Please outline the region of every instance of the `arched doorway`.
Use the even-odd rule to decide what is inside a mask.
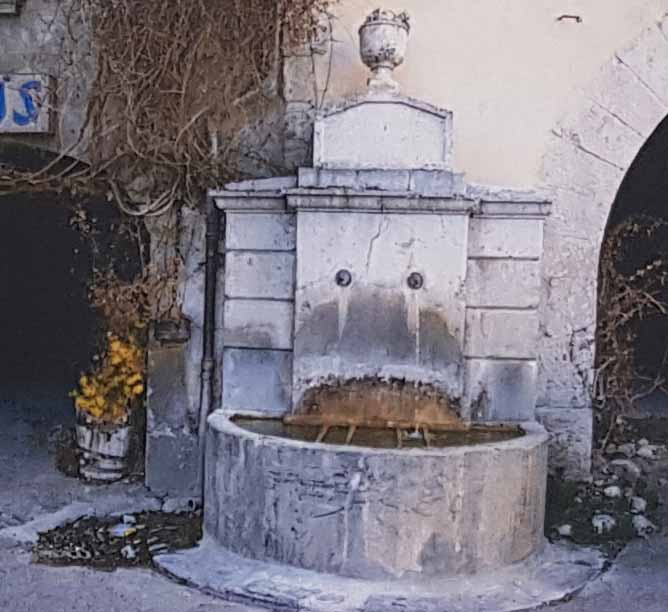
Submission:
[[[598,424],[609,430],[609,422],[617,413],[634,418],[668,418],[668,387],[665,381],[668,374],[668,117],[657,126],[641,149],[625,175],[611,209],[603,242],[598,288],[597,368],[600,374],[597,379],[596,398],[601,412],[598,416]],[[607,432],[599,430],[596,437],[604,440]]]
[[[58,441],[65,441],[74,424],[73,401],[69,394],[76,384],[81,372],[88,369],[97,350],[103,326],[98,314],[89,305],[88,288],[94,266],[103,271],[111,261],[136,261],[136,255],[126,241],[118,240],[119,212],[104,200],[84,199],[76,201],[66,194],[46,192],[42,193],[10,193],[0,196],[0,463],[0,485],[22,500],[18,507],[25,510],[24,521],[37,508],[50,502],[56,507],[67,498],[69,483],[55,468]],[[0,147],[0,165],[37,171],[56,159],[53,155],[21,145],[3,143]],[[84,210],[96,234],[95,249],[89,237],[82,234],[72,221],[78,208]],[[62,159],[55,167],[71,168],[74,160]],[[0,502],[0,526],[3,521],[3,508]]]
[[[0,197],[0,225],[2,232],[0,243],[0,283],[5,289],[0,296],[0,336],[3,340],[0,355],[0,393],[19,404],[29,397],[31,418],[41,418],[56,424],[72,424],[72,413],[68,390],[73,387],[80,371],[86,368],[95,350],[96,317],[88,305],[86,284],[90,277],[92,257],[87,241],[71,226],[72,204],[67,198],[53,194],[11,194]]]
[[[668,16],[664,16],[656,23],[649,27],[635,40],[617,52],[587,87],[573,94],[575,108],[554,127],[543,161],[541,187],[553,204],[553,212],[545,227],[544,291],[541,313],[539,396],[537,410],[539,418],[552,434],[551,467],[563,470],[566,477],[577,479],[588,476],[591,470],[592,432],[592,391],[595,375],[598,280],[600,252],[613,203],[627,174],[638,154],[668,112],[668,81],[665,77],[668,60]]]

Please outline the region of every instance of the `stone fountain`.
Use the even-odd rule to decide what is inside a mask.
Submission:
[[[551,204],[534,197],[470,186],[452,168],[452,113],[400,95],[392,71],[403,61],[410,27],[407,15],[376,10],[360,28],[361,56],[372,72],[367,94],[320,114],[314,126],[313,167],[300,169],[297,176],[236,183],[211,194],[226,220],[222,405],[209,417],[206,462],[204,541],[199,550],[159,559],[166,570],[224,596],[297,610],[472,609],[495,611],[521,609],[556,599],[581,586],[598,568],[598,556],[547,545],[543,537],[548,435],[534,419],[537,368],[536,357],[544,225]]]

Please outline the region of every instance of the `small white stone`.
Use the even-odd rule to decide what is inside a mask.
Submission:
[[[616,485],[605,487],[604,491],[604,495],[609,498],[618,498],[622,496],[622,491],[620,487]]]
[[[655,453],[656,447],[649,445],[641,446],[637,451],[637,456],[647,459],[655,459]]]
[[[635,481],[640,477],[641,471],[639,467],[629,459],[616,459],[611,462],[610,465],[617,474],[620,469],[622,473],[621,475],[627,480]]]
[[[624,443],[626,444],[619,445],[617,449],[619,453],[623,453],[626,457],[630,458],[634,456],[636,451],[635,445],[632,443]]]
[[[129,545],[127,545],[121,549],[121,554],[124,558],[128,560],[132,560],[136,558],[137,554],[136,549],[132,546],[128,544]]]
[[[172,513],[189,512],[194,510],[200,506],[200,501],[195,498],[168,498],[164,503],[161,510],[166,513]]]
[[[640,514],[646,511],[647,506],[647,502],[643,497],[634,496],[636,497],[631,497],[630,502],[631,511],[635,514]]]
[[[122,515],[122,519],[123,523],[130,525],[135,525],[136,523],[136,519],[133,515],[129,514]]]
[[[637,535],[641,536],[645,536],[650,534],[656,531],[656,526],[648,519],[644,516],[639,514],[633,517],[632,523]]]
[[[592,519],[592,525],[596,533],[600,535],[607,533],[611,531],[615,528],[616,524],[615,518],[609,515],[605,514],[595,515]]]
[[[641,438],[637,443],[638,446],[640,447],[647,446],[649,445],[649,441],[645,438]]]
[[[597,487],[603,487],[605,484],[605,480],[601,479],[596,479],[593,484]]]
[[[560,536],[565,537],[571,537],[572,535],[573,530],[572,525],[568,524],[564,524],[564,525],[559,526],[557,530]]]

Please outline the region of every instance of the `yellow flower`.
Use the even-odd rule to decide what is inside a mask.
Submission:
[[[79,378],[79,388],[71,393],[77,409],[85,412],[95,419],[104,422],[124,422],[137,397],[144,392],[145,351],[133,336],[125,340],[109,332],[107,336],[107,350],[96,360],[93,370]]]

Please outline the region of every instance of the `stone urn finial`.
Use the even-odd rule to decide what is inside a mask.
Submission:
[[[399,13],[389,10],[377,9],[370,14],[359,30],[360,42],[360,51],[362,62],[372,70],[372,75],[368,81],[369,91],[397,94],[399,90],[399,85],[394,79],[392,73],[395,68],[403,63],[407,46],[408,37],[410,30],[410,18],[406,12]]]

